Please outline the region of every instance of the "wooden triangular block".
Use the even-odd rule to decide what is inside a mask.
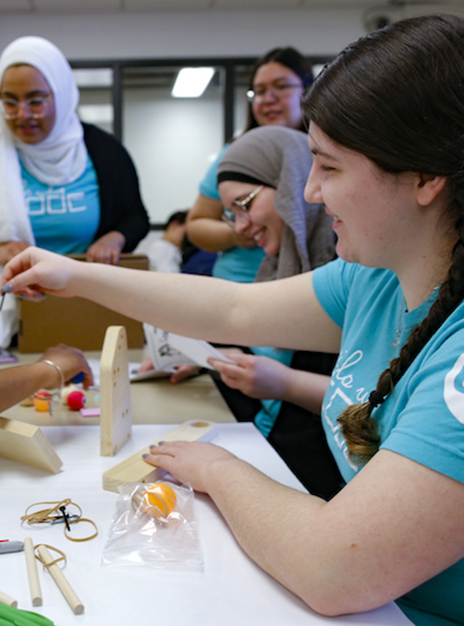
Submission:
[[[44,435],[39,427],[31,424],[3,417],[0,417],[0,456],[51,472],[56,473],[60,470],[62,463],[48,439]]]

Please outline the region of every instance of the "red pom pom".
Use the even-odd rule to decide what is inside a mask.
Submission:
[[[67,403],[70,409],[75,411],[79,410],[84,407],[86,400],[85,394],[82,391],[76,390],[70,393],[67,398]]]

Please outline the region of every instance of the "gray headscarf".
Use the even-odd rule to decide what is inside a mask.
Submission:
[[[258,271],[255,281],[263,281],[286,277],[302,273],[321,265],[334,258],[335,241],[332,226],[332,218],[327,215],[323,204],[309,204],[304,199],[304,190],[312,162],[312,158],[306,133],[280,126],[262,126],[249,131],[233,142],[224,155],[218,167],[218,181],[233,180],[263,184],[276,189],[274,208],[285,223],[279,255],[265,257]]]

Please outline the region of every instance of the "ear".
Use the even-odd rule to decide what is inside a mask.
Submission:
[[[416,197],[418,204],[425,207],[431,204],[445,187],[448,180],[446,176],[429,175],[423,174],[418,174],[418,181],[416,193]]]

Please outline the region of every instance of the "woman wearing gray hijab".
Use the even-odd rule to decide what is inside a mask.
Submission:
[[[324,264],[334,258],[334,241],[331,218],[326,214],[324,205],[307,203],[304,199],[304,190],[312,162],[312,157],[308,144],[308,138],[305,133],[284,127],[264,126],[249,131],[232,144],[221,161],[218,170],[219,191],[226,210],[225,214],[236,231],[253,237],[266,253],[255,280],[260,281],[286,277],[304,272]],[[257,215],[257,208],[264,196],[269,206],[267,220],[277,217],[281,227],[280,232],[263,222]],[[261,233],[275,236],[276,241],[265,247],[269,239],[256,237]],[[249,194],[253,196],[244,207],[243,202]]]
[[[222,159],[218,169],[218,189],[225,208],[224,217],[236,231],[254,239],[266,253],[254,282],[285,278],[313,269],[333,259],[335,243],[332,226],[332,218],[327,215],[324,205],[307,203],[304,199],[304,189],[312,163],[307,134],[283,127],[266,126],[250,130],[232,144]],[[318,374],[322,380],[330,373],[334,362],[334,355],[316,353],[284,351],[274,348],[249,348],[252,354],[229,355],[236,365],[217,364],[223,380],[216,383],[238,421],[253,420],[258,429],[265,435],[294,472],[310,491],[326,497],[333,495],[341,485],[341,478],[325,440],[316,401],[313,412],[289,402],[280,402],[275,381],[281,374],[290,375],[289,367]]]

